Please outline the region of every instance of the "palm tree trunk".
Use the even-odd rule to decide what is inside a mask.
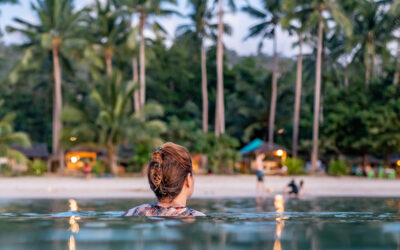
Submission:
[[[319,131],[319,124],[320,102],[321,79],[321,75],[322,43],[323,36],[322,38],[323,32],[323,24],[322,13],[320,12],[318,32],[318,49],[317,53],[316,72],[315,95],[314,104],[314,108],[313,131],[313,140],[311,160],[311,165],[310,172],[313,173],[316,169],[316,165],[318,157]]]
[[[140,67],[140,106],[143,106],[145,103],[146,94],[145,79],[145,43],[144,32],[145,18],[145,14],[141,11],[139,24],[140,40],[140,49],[139,53]]]
[[[53,90],[53,120],[52,143],[52,151],[54,155],[58,155],[59,166],[59,170],[62,174],[64,170],[64,158],[63,153],[60,147],[59,142],[60,133],[62,129],[62,123],[60,119],[61,112],[62,108],[62,99],[61,76],[61,68],[59,60],[59,54],[58,46],[53,46],[52,51],[53,60],[54,82],[55,82]]]
[[[218,0],[219,6],[219,16],[218,29],[217,52],[217,89],[216,112],[216,129],[215,134],[217,137],[225,132],[225,128],[224,105],[224,101],[223,78],[223,44],[222,40],[223,32],[223,0]]]
[[[277,42],[277,33],[275,29],[274,36],[273,44],[274,54],[274,61],[273,70],[272,85],[271,102],[270,106],[269,123],[269,138],[268,136],[269,140],[268,142],[270,146],[272,146],[274,141],[274,127],[276,108],[277,94],[277,90],[278,70],[278,63]]]
[[[111,76],[112,74],[112,56],[108,54],[105,55],[106,66],[106,70],[107,76]]]
[[[365,81],[366,87],[367,88],[369,87],[370,77],[371,72],[370,67],[368,64],[366,67],[365,77]]]
[[[393,82],[394,85],[397,86],[399,82],[400,74],[400,38],[398,39],[397,50],[397,63],[395,72]]]
[[[107,148],[108,158],[110,166],[111,173],[116,176],[118,175],[118,166],[116,154],[116,149],[114,144],[109,143]]]
[[[346,62],[344,68],[344,85],[347,90],[349,83],[348,68],[349,66],[348,55],[346,52]]]
[[[300,106],[301,100],[302,78],[302,50],[303,38],[301,32],[299,35],[299,53],[297,63],[296,85],[295,101],[294,114],[293,126],[292,149],[293,153],[292,154],[293,158],[297,158],[298,139],[299,123]]]
[[[372,56],[371,53],[371,48],[370,50],[371,45],[367,42],[367,51],[365,61],[365,68],[366,66],[365,73],[365,80],[366,88],[368,89],[370,81],[371,71],[371,66],[370,57]]]
[[[205,48],[202,40],[201,49],[201,64],[202,84],[202,102],[203,112],[202,116],[203,120],[202,122],[203,132],[207,133],[208,131],[208,100],[207,81],[206,61],[206,53]]]
[[[136,88],[138,87],[138,71],[137,58],[135,57],[133,57],[132,64],[133,77],[133,81],[136,86],[135,85],[134,96],[134,106],[135,112],[139,111],[140,109],[140,99],[139,92],[140,88]]]

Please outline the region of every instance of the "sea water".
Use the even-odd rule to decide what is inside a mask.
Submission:
[[[145,217],[121,217],[125,210],[141,204],[154,202],[154,200],[128,199],[86,200],[82,199],[50,200],[0,200],[0,249],[172,249],[347,249],[400,249],[400,198],[345,198],[335,197],[300,199],[284,197],[278,195],[265,198],[221,199],[195,199],[189,201],[189,206],[207,214],[207,217],[191,219]]]

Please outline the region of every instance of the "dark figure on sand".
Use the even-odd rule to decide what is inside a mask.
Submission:
[[[301,180],[298,186],[293,178],[287,186],[288,190],[286,190],[286,192],[289,196],[296,197],[297,197],[303,192],[304,188],[304,182],[305,181]]]

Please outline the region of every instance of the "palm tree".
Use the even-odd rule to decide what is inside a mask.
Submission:
[[[395,72],[393,80],[393,84],[396,86],[398,85],[400,77],[400,38],[398,38],[397,45],[397,50],[396,61],[396,65]]]
[[[13,126],[13,122],[15,118],[15,113],[9,113],[0,118],[0,156],[3,157],[14,159],[19,162],[24,163],[27,161],[26,157],[18,151],[11,148],[11,146],[17,146],[28,147],[31,145],[29,137],[26,133],[20,132],[15,132]],[[3,100],[0,100],[0,107],[3,103]]]
[[[39,0],[31,4],[32,9],[36,14],[39,24],[34,24],[19,18],[14,18],[14,21],[23,27],[7,27],[8,32],[18,32],[25,36],[29,41],[21,46],[27,48],[26,53],[31,53],[31,49],[44,50],[51,51],[53,67],[54,82],[53,95],[53,123],[52,146],[52,151],[54,156],[58,156],[58,160],[60,165],[60,171],[62,172],[64,168],[64,162],[62,150],[59,145],[59,138],[62,127],[62,123],[60,117],[62,106],[62,69],[60,59],[67,60],[62,51],[74,48],[83,42],[78,39],[76,35],[80,25],[81,16],[85,9],[75,12],[73,9],[73,0]]]
[[[377,67],[377,56],[387,53],[387,43],[395,38],[393,36],[393,31],[397,28],[395,20],[395,16],[388,14],[388,11],[385,11],[386,1],[379,1],[375,2],[367,1],[362,1],[355,10],[353,23],[354,27],[357,31],[354,36],[357,43],[355,46],[354,56],[356,60],[365,64],[365,84],[368,89],[371,79],[374,75],[374,71]]]
[[[400,22],[400,1],[395,1],[392,5],[388,12],[389,15],[393,18],[393,22],[395,25],[394,29],[395,31],[397,26],[397,32],[400,32],[399,24]],[[396,86],[398,85],[400,77],[400,36],[397,36],[395,39],[397,43],[397,48],[396,61],[395,72],[393,80],[393,84]]]
[[[62,141],[67,146],[73,146],[79,144],[96,145],[107,149],[107,159],[111,171],[114,175],[118,175],[118,157],[117,150],[119,146],[132,143],[136,145],[144,143],[150,147],[155,147],[161,143],[160,134],[166,131],[165,123],[153,118],[163,115],[163,110],[161,106],[154,104],[146,104],[138,113],[129,108],[129,101],[135,88],[135,84],[131,82],[123,82],[120,73],[113,72],[112,76],[108,76],[99,83],[99,88],[92,91],[90,96],[90,100],[96,108],[97,112],[93,112],[93,108],[89,108],[82,110],[72,107],[68,107],[63,110],[62,118],[66,124],[62,134]],[[70,136],[74,136],[78,139],[74,142],[69,141]]]
[[[184,34],[192,35],[195,43],[199,45],[200,49],[201,61],[202,97],[202,126],[204,133],[208,132],[208,98],[207,81],[206,58],[206,50],[204,44],[204,39],[209,38],[213,36],[215,31],[215,25],[208,22],[212,17],[212,12],[208,9],[207,5],[207,1],[203,0],[190,0],[189,2],[192,6],[192,12],[188,15],[192,23],[182,25],[177,28],[177,32],[181,32]]]
[[[348,19],[343,14],[339,6],[335,2],[328,0],[314,0],[309,7],[313,9],[313,12],[310,19],[318,20],[318,40],[317,51],[316,72],[315,85],[314,108],[313,131],[313,140],[311,160],[311,165],[310,172],[314,172],[316,168],[316,164],[318,157],[319,131],[320,112],[321,74],[322,54],[323,38],[323,34],[325,19],[324,12],[329,13],[332,18],[341,26],[343,27],[349,37],[352,31],[351,25]]]
[[[223,40],[222,42],[224,32],[226,31],[226,27],[223,21],[224,10],[223,9],[223,0],[217,0],[218,4],[218,18],[217,49],[217,61],[216,65],[217,69],[217,88],[216,99],[215,122],[215,135],[217,138],[221,134],[225,133],[225,118],[224,97],[223,71],[223,52],[224,54]],[[235,5],[233,0],[229,0],[228,3],[231,10],[235,11]]]
[[[166,3],[176,4],[176,0],[113,0],[116,6],[125,6],[124,8],[128,10],[131,14],[139,13],[139,32],[140,38],[139,55],[140,77],[140,104],[142,107],[145,103],[146,95],[145,89],[146,87],[145,74],[145,43],[144,30],[148,23],[149,18],[153,16],[164,16],[173,14],[177,14],[177,12],[172,10],[167,9],[162,6],[165,2]],[[161,25],[158,22],[154,21],[154,26],[163,29]]]
[[[112,61],[115,54],[116,47],[124,42],[126,38],[127,34],[125,27],[124,19],[120,17],[119,12],[113,11],[111,3],[107,1],[103,8],[100,0],[96,0],[95,7],[95,15],[89,17],[88,22],[89,31],[87,34],[87,36],[91,46],[95,48],[101,48],[101,53],[104,58],[106,66],[106,71],[108,75],[112,75]]]
[[[265,0],[263,3],[265,10],[259,10],[253,7],[249,6],[243,8],[243,10],[252,16],[256,18],[261,20],[261,22],[251,27],[250,28],[250,32],[247,38],[257,36],[261,36],[261,40],[259,45],[259,49],[261,49],[265,38],[273,38],[273,49],[274,53],[273,68],[272,84],[271,99],[268,129],[269,127],[268,136],[268,141],[269,145],[272,145],[274,140],[274,132],[275,116],[276,108],[277,92],[278,70],[278,65],[279,61],[277,49],[277,29],[279,25],[279,21],[283,15],[282,9],[282,0],[278,0],[270,1]]]
[[[298,40],[299,52],[297,60],[296,85],[293,124],[292,147],[292,154],[293,158],[297,158],[298,144],[299,125],[300,111],[301,102],[302,82],[302,73],[303,51],[304,34],[309,28],[307,22],[311,13],[310,9],[308,9],[306,5],[307,1],[302,1],[284,0],[283,5],[284,10],[286,11],[286,15],[281,20],[283,28],[288,29],[290,33],[294,32],[298,35]]]

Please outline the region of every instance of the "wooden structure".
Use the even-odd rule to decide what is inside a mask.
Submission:
[[[282,174],[281,166],[282,168],[282,162],[286,159],[288,151],[287,149],[279,145],[275,144],[271,145],[259,139],[255,139],[239,151],[241,152],[242,158],[242,163],[249,171],[254,172],[257,170],[256,157],[261,154],[264,155],[263,166],[263,170],[265,174],[273,175],[274,174]]]
[[[97,153],[95,152],[82,151],[78,151],[76,152],[68,152],[65,154],[66,170],[66,171],[70,171],[83,172],[83,169],[86,163],[93,167],[95,165],[97,157]]]

